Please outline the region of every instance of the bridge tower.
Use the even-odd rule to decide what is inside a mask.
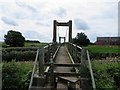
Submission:
[[[69,33],[68,42],[72,42],[72,20],[69,20],[69,22],[57,22],[57,20],[54,20],[53,23],[53,42],[56,42],[57,38],[57,26],[68,26],[69,28]]]
[[[66,37],[59,37],[59,43],[61,43],[61,39],[64,39],[64,43],[66,41]]]

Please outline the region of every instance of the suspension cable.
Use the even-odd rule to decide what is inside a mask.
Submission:
[[[67,30],[66,28],[66,33],[65,38],[67,38]]]
[[[59,37],[59,25],[57,29],[58,31],[58,39]]]

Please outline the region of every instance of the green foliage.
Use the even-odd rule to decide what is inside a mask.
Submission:
[[[4,36],[5,40],[5,43],[13,47],[22,46],[24,46],[25,39],[20,32],[11,30],[9,31],[8,31],[7,35]]]
[[[5,48],[8,47],[10,46],[5,43],[6,42],[1,42],[1,47]]]
[[[28,43],[30,44],[26,46],[28,47],[13,47],[3,48],[2,51],[2,57],[3,61],[12,61],[10,60],[15,59],[17,61],[28,61],[36,59],[35,58],[37,49],[46,45],[48,44],[44,43],[39,44],[41,43],[37,43],[37,45],[36,44],[36,43]],[[36,45],[34,46],[39,46],[37,47],[30,47],[28,46],[32,45],[34,44]]]
[[[9,90],[7,89],[13,90],[17,89],[22,90],[27,90],[29,85],[31,76],[32,70],[33,67],[32,62],[17,62],[13,61],[11,62],[7,62],[9,63],[3,62],[2,75],[2,80],[3,90]]]
[[[29,48],[33,47],[31,48],[36,47],[42,47],[47,45],[49,43],[41,43],[29,42],[25,42],[24,45],[24,47],[31,47]],[[3,42],[1,42],[0,45],[4,48],[9,48],[10,46]],[[17,47],[12,47],[15,48]],[[19,48],[21,48],[20,46]]]
[[[76,44],[80,46],[87,46],[90,42],[90,41],[85,34],[81,32],[82,33],[77,33],[77,36],[73,39],[73,43]]]
[[[36,43],[41,43],[37,40],[25,40],[25,42]]]
[[[87,47],[90,52],[94,52],[105,53],[116,53],[120,52],[119,47],[118,46],[114,46],[102,45],[103,46],[97,45],[91,45]]]
[[[42,47],[47,45],[47,43],[37,43],[25,42],[25,47]]]
[[[120,51],[118,46],[101,46],[95,45],[91,45],[87,47],[90,53],[90,57],[93,59],[102,59],[103,58],[104,59],[108,57],[119,57],[120,55]]]
[[[7,61],[7,62],[12,60],[13,59],[17,60],[15,61],[20,61],[18,60],[22,61],[26,61],[35,60],[36,52],[37,51],[13,51],[9,52],[4,52],[2,53],[2,57],[3,61]]]
[[[2,51],[2,57],[3,61],[8,61],[6,62],[13,60],[11,59],[15,59],[17,61],[26,61],[35,60],[36,52],[38,48],[39,47],[11,47],[7,48],[3,48]]]
[[[3,48],[2,51],[4,52],[5,50],[5,52],[18,51],[35,51],[40,47],[10,47],[8,48]]]
[[[0,42],[0,47],[2,47],[2,42]]]
[[[96,84],[97,88],[101,89],[102,90],[108,89],[113,88],[111,89],[120,88],[120,62],[112,62],[108,61],[110,62],[106,61],[108,62],[104,61],[100,62],[102,61],[94,61],[93,64],[93,70]]]

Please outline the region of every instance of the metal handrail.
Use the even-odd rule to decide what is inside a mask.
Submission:
[[[92,87],[94,90],[96,90],[95,80],[94,77],[92,67],[89,54],[88,50],[87,49],[85,55],[86,53],[87,57],[88,62],[90,73],[91,77]],[[80,49],[81,51],[82,49],[82,47],[76,45],[71,43],[67,43],[69,44],[76,48]],[[72,48],[72,47],[71,46],[71,48]]]
[[[31,78],[29,88],[30,89],[32,85],[34,75],[37,63],[39,51],[39,50],[38,48],[37,52],[34,65]]]
[[[53,56],[53,60],[54,59],[60,47],[60,45],[55,52]],[[47,66],[45,70],[45,72],[49,72],[48,71],[50,67],[51,66]]]
[[[36,68],[38,59],[39,54],[39,50],[41,49],[37,49],[37,53],[35,59],[34,66],[32,72],[31,78],[29,86],[29,89],[32,87],[33,79],[35,72],[35,71],[37,67]],[[45,49],[49,48],[48,47],[53,45],[57,43],[50,43],[50,44],[43,47]],[[53,56],[55,59],[55,56],[57,53],[59,49],[59,47],[58,47]],[[48,69],[49,71],[49,67],[48,65]],[[46,69],[45,72],[47,69],[46,67]]]
[[[82,49],[82,47],[78,46],[75,44],[69,42],[69,44],[70,44],[77,48]]]
[[[89,54],[88,49],[87,51],[87,55],[89,67],[91,77],[93,89],[95,90],[96,88],[94,77],[92,69],[92,67]]]

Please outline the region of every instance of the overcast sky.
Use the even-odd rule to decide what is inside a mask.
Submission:
[[[118,1],[120,0],[0,0],[0,41],[4,41],[4,34],[8,33],[7,32],[7,31],[12,30],[20,31],[26,39],[33,40],[38,40],[42,42],[50,42],[52,41],[53,27],[53,20],[57,20],[59,22],[67,22],[72,19],[73,31],[72,36],[75,37],[77,33],[83,32],[87,35],[91,42],[95,42],[97,37],[117,36],[118,36]],[[57,35],[62,36],[68,36],[68,27],[57,27],[58,31]]]

